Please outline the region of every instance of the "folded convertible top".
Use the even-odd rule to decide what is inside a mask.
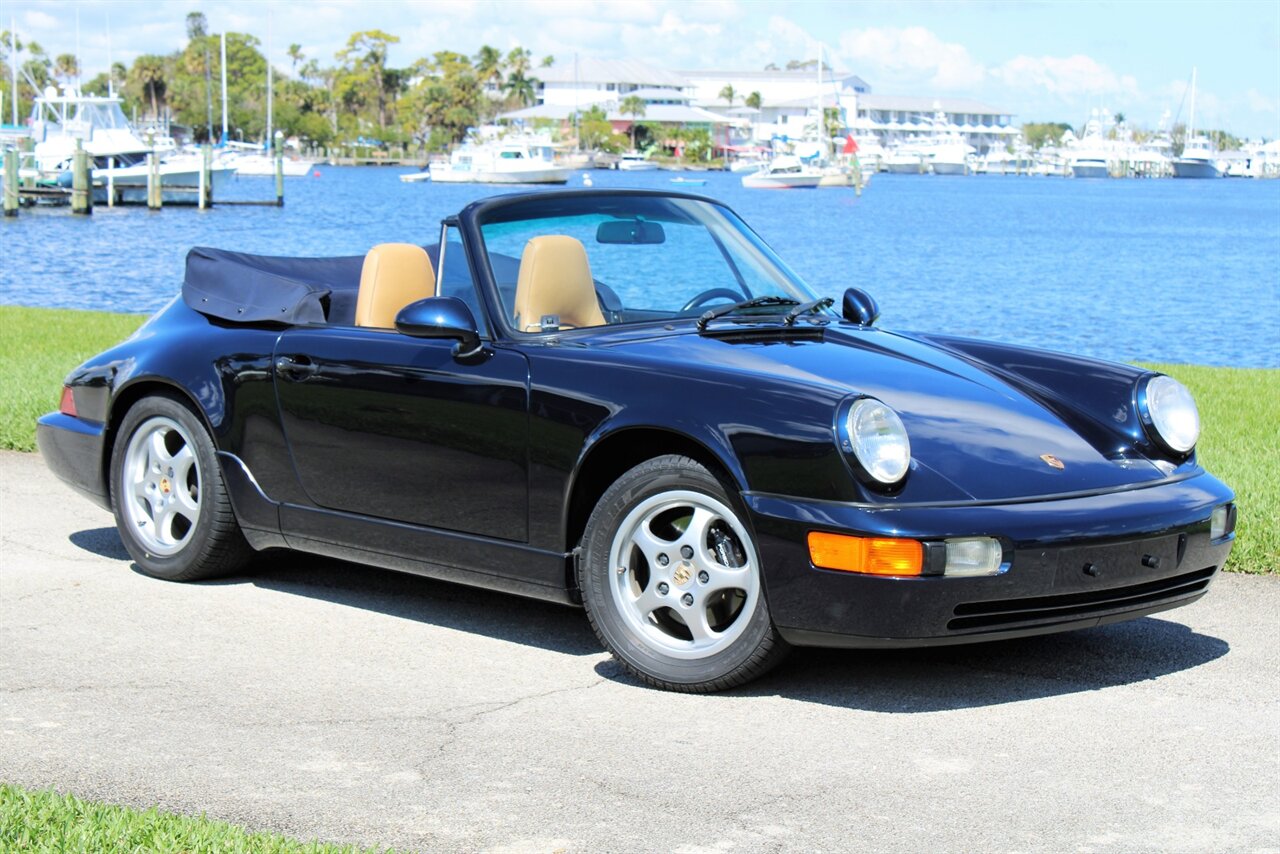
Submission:
[[[322,323],[326,322],[325,301],[333,291],[353,291],[358,288],[364,256],[321,258],[303,258],[253,255],[206,247],[195,247],[188,253],[183,288],[183,301],[194,310],[219,318],[241,322]]]

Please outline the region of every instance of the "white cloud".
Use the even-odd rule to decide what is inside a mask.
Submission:
[[[42,31],[57,30],[60,26],[59,21],[53,16],[39,10],[28,10],[23,14],[22,18],[24,25],[33,29]]]
[[[1255,112],[1260,113],[1276,113],[1280,112],[1280,104],[1277,103],[1276,99],[1268,97],[1255,88],[1251,88],[1247,91],[1245,96],[1250,109]]]
[[[839,37],[839,49],[848,64],[868,79],[878,79],[896,90],[905,87],[950,91],[963,90],[978,86],[984,81],[987,72],[983,64],[972,57],[963,45],[945,41],[924,27],[890,28],[872,28],[848,30]],[[882,84],[876,87],[883,91],[887,86]]]
[[[1020,55],[1005,62],[991,72],[993,77],[1012,89],[1037,90],[1071,101],[1081,98],[1116,96],[1138,97],[1139,89],[1136,79],[1130,75],[1121,75],[1089,56],[1077,55],[1066,57],[1041,56],[1035,57]]]

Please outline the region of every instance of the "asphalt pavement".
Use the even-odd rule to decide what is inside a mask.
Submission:
[[[623,675],[599,647],[581,611],[297,554],[269,556],[252,575],[193,586],[151,580],[134,570],[107,514],[49,475],[38,456],[0,452],[0,780],[111,802],[199,814],[299,837],[428,851],[931,852],[1280,851],[1280,579],[1225,575],[1199,603],[1150,618],[1069,634],[942,650],[883,652],[796,650],[777,672],[743,690],[712,696],[674,695],[644,688]]]

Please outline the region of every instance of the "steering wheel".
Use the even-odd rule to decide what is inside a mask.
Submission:
[[[742,293],[723,287],[715,287],[703,291],[692,298],[682,307],[681,312],[687,312],[698,308],[706,303],[716,299],[727,299],[733,302],[739,302],[744,298]]]

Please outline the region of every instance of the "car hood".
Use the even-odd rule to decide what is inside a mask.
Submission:
[[[739,387],[784,386],[790,393],[778,399],[793,401],[798,390],[815,405],[808,413],[832,425],[836,404],[850,395],[874,396],[893,407],[902,418],[912,443],[913,469],[909,478],[934,482],[927,495],[992,501],[1116,488],[1167,478],[1176,466],[1166,461],[1149,458],[1135,450],[1135,437],[1142,434],[1127,403],[1137,370],[1035,351],[1043,366],[1045,358],[1061,360],[1060,375],[1079,377],[1081,365],[1103,365],[1114,372],[1108,379],[1116,387],[1103,412],[1098,400],[1068,391],[1056,392],[1030,378],[956,348],[905,335],[835,324],[824,329],[769,330],[753,328],[714,334],[679,333],[665,337],[614,341],[608,346],[703,371],[732,375]],[[770,397],[754,395],[767,406]]]

